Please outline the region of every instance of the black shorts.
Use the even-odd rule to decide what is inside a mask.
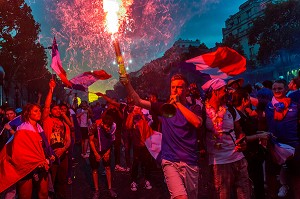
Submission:
[[[35,169],[20,180],[21,181],[25,181],[35,178],[33,177],[36,173],[37,174],[39,179],[43,179],[42,178],[46,179],[48,176],[48,172],[43,168],[37,168]]]
[[[82,135],[82,139],[89,139],[88,132],[88,127],[80,127],[81,135]]]
[[[107,150],[102,152],[97,152],[100,154],[101,158],[101,159],[99,162],[97,161],[96,160],[94,153],[91,151],[89,158],[91,169],[92,167],[92,170],[98,169],[100,165],[100,162],[101,161],[103,162],[103,166],[106,167],[110,166],[111,161],[110,154],[110,150]]]

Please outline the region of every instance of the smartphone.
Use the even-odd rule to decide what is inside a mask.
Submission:
[[[246,136],[244,136],[240,138],[235,141],[235,144],[238,145],[245,141],[246,140]]]

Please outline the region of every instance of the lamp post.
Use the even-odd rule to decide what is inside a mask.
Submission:
[[[2,66],[0,66],[0,105],[3,105],[3,86],[5,74],[5,72]]]
[[[19,88],[17,84],[16,83],[15,90],[15,105],[17,109],[19,106]]]

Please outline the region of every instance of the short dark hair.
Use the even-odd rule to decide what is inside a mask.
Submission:
[[[262,82],[262,83],[265,88],[272,89],[273,82],[270,80],[266,80]]]
[[[233,91],[232,98],[232,104],[236,107],[240,106],[242,104],[242,100],[245,99],[247,99],[249,96],[249,94],[247,90],[243,88],[239,88],[241,89],[237,89],[234,93]]]
[[[296,86],[297,90],[298,89],[300,88],[300,77],[295,77],[297,78],[293,78],[292,80]]]
[[[55,102],[53,102],[52,104],[51,102],[50,109],[51,111],[54,107],[58,106],[59,107],[61,106]]]
[[[112,116],[106,114],[102,117],[102,121],[105,125],[106,124],[110,126],[113,124],[113,120]]]
[[[7,111],[14,111],[12,112],[16,113],[15,109],[11,107],[7,107],[5,110],[5,114]]]
[[[188,88],[188,86],[189,84],[186,78],[183,74],[179,73],[175,74],[174,74],[171,79],[171,82],[175,80],[183,80],[185,83]]]
[[[287,87],[287,81],[284,79],[279,79],[275,80],[273,84],[278,83],[279,83],[283,84],[286,89]],[[272,84],[272,86],[273,86],[273,85]]]

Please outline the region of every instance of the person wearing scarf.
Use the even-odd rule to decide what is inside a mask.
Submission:
[[[290,160],[286,161],[287,169],[287,176],[286,176],[289,180],[285,182],[284,178],[281,178],[281,182],[283,186],[285,186],[287,192],[289,186],[292,190],[292,198],[300,198],[300,173],[298,168],[300,164],[300,160],[299,147],[300,146],[298,130],[299,112],[297,103],[292,102],[290,98],[286,97],[287,89],[288,91],[287,82],[281,79],[275,81],[272,86],[273,96],[272,100],[268,104],[265,111],[266,118],[268,130],[273,136],[277,142],[289,145],[295,148],[295,153],[294,157]],[[269,183],[269,187],[277,187],[272,183],[277,183],[276,178],[272,179],[275,173],[280,173],[281,167],[274,162],[270,160],[266,162],[267,179],[267,183]],[[276,195],[277,190],[270,190],[270,194]]]

